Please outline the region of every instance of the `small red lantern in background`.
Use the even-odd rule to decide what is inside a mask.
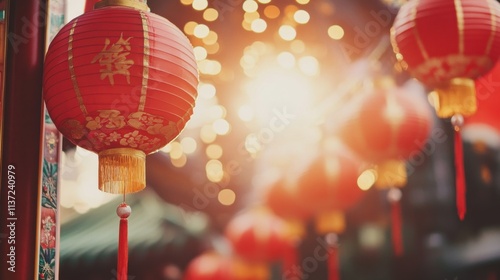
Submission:
[[[356,204],[362,199],[364,192],[358,187],[357,182],[362,163],[346,146],[336,139],[329,139],[325,144],[324,154],[316,158],[298,178],[297,187],[297,194],[301,199],[299,206],[302,206],[314,215],[316,231],[317,234],[325,236],[326,242],[330,246],[328,250],[328,279],[333,280],[338,280],[340,277],[338,239],[338,235],[344,232],[346,224],[345,221],[345,212]]]
[[[465,119],[463,130],[463,136],[469,140],[474,141],[476,139],[489,142],[489,138],[493,138],[490,140],[500,139],[500,110],[498,110],[498,106],[500,103],[500,82],[500,63],[497,63],[493,69],[485,75],[476,80],[477,102],[478,111],[473,115]]]
[[[380,87],[373,92],[358,96],[347,105],[345,118],[339,131],[339,135],[345,144],[366,161],[376,165],[377,174],[375,184],[378,188],[392,188],[387,195],[391,203],[392,231],[393,244],[396,255],[402,254],[400,191],[396,188],[404,187],[407,183],[406,160],[419,154],[429,135],[432,124],[432,113],[429,105],[423,96],[418,96],[416,92],[408,92],[400,88],[395,87],[392,80],[388,78],[380,80]]]
[[[200,255],[192,260],[187,267],[183,279],[186,280],[265,280],[269,279],[269,273],[267,269],[261,265],[247,262],[234,257],[221,255],[215,252],[208,252]]]
[[[97,3],[94,11],[89,11],[74,19],[62,28],[51,42],[45,58],[43,91],[48,113],[59,131],[68,139],[76,145],[99,154],[99,189],[106,192],[124,194],[142,190],[145,186],[145,156],[163,147],[177,137],[192,114],[197,92],[198,72],[192,46],[186,36],[168,20],[150,12],[144,0],[104,0]],[[127,279],[128,256],[127,235],[127,219],[131,212],[130,207],[123,202],[116,211],[121,220],[118,250],[118,280]]]
[[[273,214],[268,209],[261,208],[257,209],[252,209],[244,213],[236,215],[228,224],[226,228],[225,234],[237,254],[250,261],[261,261],[268,262],[281,261],[288,252],[292,241],[291,231],[286,222]]]
[[[451,119],[455,132],[455,157],[457,200],[457,208],[460,219],[464,218],[466,212],[465,191],[465,179],[463,167],[463,156],[461,136],[459,132],[464,122],[463,117],[473,115],[477,109],[477,105],[474,79],[487,73],[495,64],[500,56],[500,4],[493,0],[422,0],[418,1],[409,1],[402,6],[396,17],[391,31],[394,51],[403,68],[408,70],[411,74],[425,85],[434,89],[431,95],[438,117]]]

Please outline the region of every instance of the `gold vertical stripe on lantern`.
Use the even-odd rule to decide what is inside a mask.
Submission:
[[[437,115],[441,118],[449,118],[456,114],[460,114],[464,116],[469,116],[475,113],[477,109],[477,105],[475,88],[475,84],[474,80],[467,78],[454,78],[446,85],[435,89],[434,91],[430,93],[430,97],[436,110]]]
[[[405,161],[401,160],[388,160],[376,166],[377,176],[375,186],[380,189],[387,189],[395,187],[399,188],[404,187],[407,183],[407,175]]]
[[[419,48],[422,55],[425,60],[429,59],[429,56],[427,51],[418,31],[418,29],[416,25],[417,9],[419,5],[420,0],[415,0],[412,7],[411,15],[412,19],[411,20],[414,24],[413,28],[413,32]]]
[[[464,54],[464,43],[465,45],[464,38],[464,14],[462,5],[461,0],[455,0],[454,3],[456,13],[457,21],[457,27],[459,38],[459,42],[458,40],[459,46],[459,52],[460,54]]]
[[[145,188],[145,153],[139,150],[128,148],[116,148],[103,151],[98,154],[99,158],[99,190],[110,193],[119,194],[137,192]]]
[[[489,37],[486,49],[486,54],[490,54],[497,30],[496,21],[496,16],[494,12],[493,11],[492,3],[489,1],[487,2],[489,10],[489,11],[491,15],[490,17],[491,19],[491,30],[490,37]]]
[[[77,100],[79,104],[81,110],[84,115],[87,117],[88,113],[85,106],[83,102],[83,100],[79,87],[76,77],[73,60],[74,56],[73,53],[73,44],[75,28],[76,28],[78,21],[78,19],[76,19],[73,24],[70,30],[68,40],[68,65],[72,83]]]
[[[150,52],[149,31],[147,19],[145,14],[141,11],[140,13],[142,22],[144,41],[143,67],[143,74],[141,94],[140,98],[138,111],[140,112],[144,111],[146,101],[148,85],[149,75],[149,70],[150,64],[149,66]]]

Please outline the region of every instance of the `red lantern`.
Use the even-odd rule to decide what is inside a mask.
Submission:
[[[348,151],[345,146],[341,146],[334,152],[329,153],[316,159],[299,178],[297,185],[298,189],[297,191],[298,195],[301,199],[301,204],[311,212],[316,214],[334,211],[338,211],[342,212],[348,209],[358,202],[362,197],[364,193],[357,185],[357,181],[361,165],[361,161]]]
[[[251,261],[259,261],[268,262],[281,261],[290,252],[293,241],[293,236],[286,222],[274,215],[267,209],[254,209],[245,213],[239,214],[232,219],[227,226],[225,234],[232,245],[235,252],[240,256]]]
[[[420,150],[427,141],[432,123],[432,113],[425,99],[419,96],[414,92],[408,92],[400,88],[392,87],[380,88],[371,93],[359,96],[348,105],[346,118],[339,133],[344,143],[363,159],[367,161],[378,165],[379,170],[377,186],[382,187],[403,187],[406,183],[406,175],[405,160],[420,153]]]
[[[107,0],[97,4],[99,8],[83,14],[70,22],[55,36],[47,51],[44,73],[44,96],[50,116],[63,135],[75,144],[99,154],[99,189],[113,193],[126,193],[138,191],[145,187],[145,155],[154,152],[167,144],[177,136],[190,118],[197,94],[198,72],[191,44],[182,32],[166,19],[149,12],[146,4],[132,0],[117,1]],[[130,4],[134,7],[123,6]]]
[[[460,130],[464,122],[463,117],[473,115],[477,109],[475,85],[473,80],[489,71],[495,64],[500,56],[500,5],[497,1],[489,0],[421,0],[407,2],[400,10],[394,22],[392,33],[393,47],[397,57],[405,68],[415,77],[427,86],[435,88],[431,95],[438,116],[444,118],[452,117],[451,121],[456,132],[454,139],[456,175],[457,208],[460,219],[464,218],[466,210],[465,191],[465,177],[464,173],[462,143]]]
[[[359,96],[350,105],[347,117],[340,132],[340,136],[349,147],[364,159],[377,165],[377,179],[375,183],[380,188],[392,188],[389,193],[389,199],[391,203],[394,251],[398,255],[402,254],[402,239],[400,230],[401,224],[400,191],[393,188],[405,186],[407,181],[405,161],[419,155],[421,149],[427,141],[432,123],[431,111],[424,98],[420,97],[413,92],[408,92],[394,86],[376,90],[372,93]]]
[[[52,41],[47,52],[45,60],[43,89],[47,110],[55,125],[65,137],[78,146],[99,153],[99,188],[105,192],[125,194],[142,190],[145,186],[145,156],[161,148],[177,137],[191,116],[197,94],[198,76],[197,66],[192,47],[185,35],[169,21],[150,12],[144,0],[104,0],[96,4],[96,10],[89,11],[74,19],[62,28]],[[127,235],[128,217],[131,213],[130,207],[123,202],[116,211],[120,219],[120,231],[118,243],[118,280],[127,279],[128,255]]]
[[[264,280],[269,279],[269,274],[266,268],[260,264],[246,262],[234,257],[220,255],[214,252],[208,252],[197,257],[190,262],[183,277],[184,280]]]
[[[500,56],[500,4],[492,0],[422,0],[408,2],[402,6],[394,22],[392,31],[393,46],[398,58],[413,76],[429,87],[436,88],[436,107],[439,117],[450,117],[456,114],[460,114],[465,116],[473,114],[476,110],[473,78],[474,79],[484,74],[492,68]]]
[[[303,205],[303,198],[299,195],[296,181],[291,181],[286,178],[282,178],[271,185],[265,195],[265,205],[277,215],[287,221],[294,223],[300,223],[312,217],[312,212],[308,210],[306,206]]]

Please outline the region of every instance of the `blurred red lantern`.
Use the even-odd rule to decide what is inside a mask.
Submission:
[[[420,154],[420,150],[427,141],[432,124],[432,114],[429,106],[424,98],[415,92],[408,92],[404,89],[393,86],[377,89],[374,92],[359,96],[348,105],[346,117],[339,134],[345,144],[363,159],[379,166],[377,184],[381,187],[401,187],[406,185],[406,172],[405,161]]]
[[[270,262],[281,261],[289,254],[292,249],[294,240],[293,233],[286,222],[273,214],[268,209],[261,208],[254,209],[236,216],[229,222],[226,228],[225,234],[237,254],[247,260],[254,261]]]
[[[98,8],[79,16],[63,27],[50,44],[46,57],[44,73],[44,96],[50,116],[63,135],[75,144],[99,154],[99,189],[112,193],[126,193],[138,191],[145,187],[145,155],[156,151],[167,144],[177,136],[190,118],[197,94],[198,72],[191,44],[183,33],[169,21],[149,11],[148,6],[140,1],[116,1],[106,0],[95,4]]]
[[[96,4],[96,9],[85,13],[65,25],[53,39],[48,49],[45,59],[43,91],[48,112],[55,125],[65,137],[75,144],[99,154],[99,188],[105,192],[125,194],[142,190],[145,186],[145,156],[161,148],[177,137],[191,116],[197,94],[198,72],[192,46],[184,34],[168,20],[150,12],[144,0],[104,0]],[[118,280],[127,279],[128,258],[127,231],[127,219],[131,212],[130,207],[122,202],[117,210],[120,221],[118,248]]]
[[[473,115],[466,118],[462,130],[462,134],[464,139],[476,144],[480,143],[495,148],[500,146],[500,110],[497,108],[500,103],[500,94],[497,93],[500,91],[500,63],[498,63],[490,72],[476,80],[477,100],[478,111]]]
[[[392,31],[393,46],[397,57],[413,76],[429,87],[435,88],[435,103],[438,115],[442,117],[450,117],[456,114],[460,114],[465,116],[473,114],[476,110],[476,103],[473,79],[483,75],[492,68],[500,56],[500,5],[497,1],[489,0],[421,0],[419,1],[409,1],[402,6],[395,19]]]
[[[312,213],[303,203],[304,198],[299,196],[297,182],[294,180],[289,180],[285,177],[278,180],[271,185],[270,186],[265,194],[265,204],[275,214],[287,221],[295,223],[301,223],[312,217]]]
[[[342,212],[348,209],[357,203],[362,197],[364,193],[357,185],[357,181],[362,162],[357,158],[343,146],[339,146],[336,151],[328,152],[314,160],[308,168],[299,178],[297,185],[297,191],[298,195],[301,199],[300,203],[311,212],[317,214],[334,211],[338,211]]]
[[[428,138],[432,124],[432,116],[430,108],[423,96],[419,96],[414,92],[409,92],[388,84],[386,88],[380,88],[371,93],[359,96],[351,103],[347,111],[347,115],[339,135],[350,148],[364,159],[377,165],[377,177],[374,185],[383,188],[390,188],[403,187],[407,184],[406,161],[415,157],[421,158],[421,149],[426,142]],[[391,203],[391,210],[394,250],[397,255],[402,254],[400,191],[393,188],[389,193],[389,199]],[[390,83],[390,79],[382,82]]]
[[[187,267],[183,279],[186,280],[264,280],[269,279],[268,271],[266,267],[260,264],[246,262],[233,257],[220,255],[214,252],[208,252],[197,257],[192,260]]]

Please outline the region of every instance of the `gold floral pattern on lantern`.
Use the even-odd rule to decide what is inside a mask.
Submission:
[[[131,46],[129,41],[133,37],[129,37],[126,39],[123,38],[123,32],[122,32],[117,42],[110,45],[112,41],[108,38],[105,39],[105,44],[103,50],[98,54],[94,58],[91,62],[92,63],[99,61],[99,64],[105,68],[100,70],[101,74],[101,80],[108,78],[111,85],[114,85],[114,75],[119,74],[123,75],[127,78],[127,83],[130,84],[130,73],[128,69],[134,64],[133,60],[126,58],[130,54]]]
[[[163,138],[170,139],[175,135],[179,133],[178,124],[171,121],[166,122],[163,117],[143,112],[134,112],[125,117],[119,110],[99,110],[89,114],[86,118],[84,124],[75,119],[69,119],[63,122],[61,130],[65,133],[72,135],[72,138],[85,141],[87,139],[90,145],[99,150],[112,147],[123,147],[138,148],[142,150],[154,151],[162,147]]]
[[[491,59],[487,56],[468,56],[457,54],[455,55],[449,55],[444,57],[432,58],[428,59],[413,70],[410,70],[414,76],[418,79],[424,80],[435,86],[445,83],[453,77],[477,77],[492,67],[493,63]],[[398,58],[402,58],[402,56],[398,56]]]

